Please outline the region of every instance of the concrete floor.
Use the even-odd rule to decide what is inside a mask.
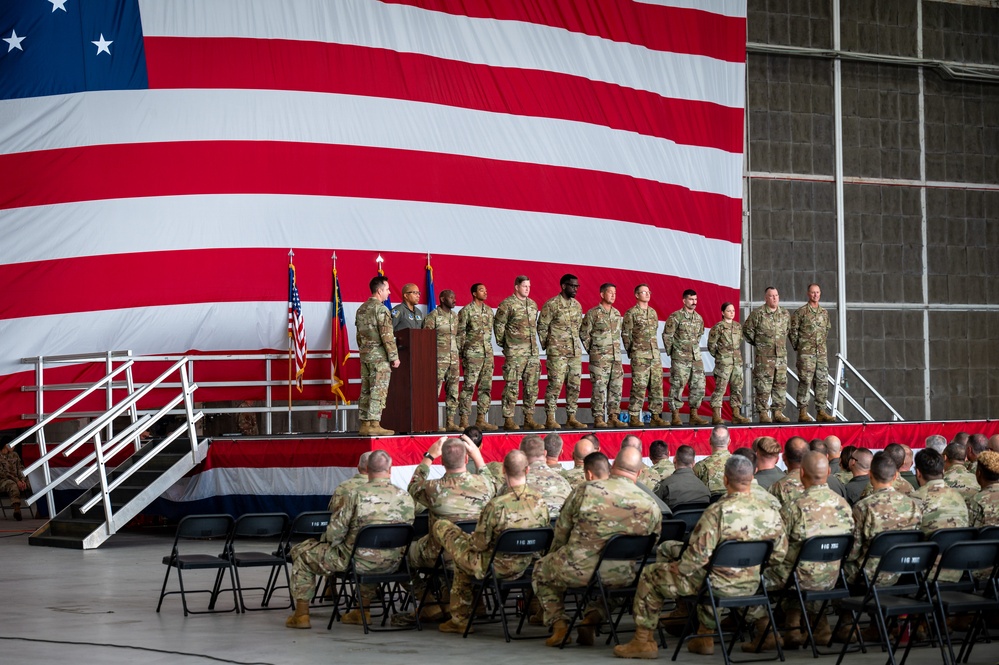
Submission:
[[[534,640],[505,644],[499,625],[482,627],[468,639],[438,633],[434,625],[423,632],[400,632],[363,635],[360,627],[336,624],[331,632],[324,629],[330,610],[321,608],[314,611],[312,631],[290,630],[283,626],[288,610],[183,617],[179,596],[169,596],[160,614],[154,612],[164,571],[161,561],[172,545],[172,530],[121,533],[94,551],[80,551],[28,546],[27,535],[42,522],[31,520],[23,522],[0,521],[0,559],[3,571],[0,593],[7,600],[0,605],[0,663],[50,663],[153,664],[238,663],[243,665],[297,663],[338,663],[361,664],[420,663],[459,664],[487,660],[494,665],[542,660],[547,663],[614,662],[610,647],[549,649]],[[924,648],[914,650],[908,661],[916,665],[941,663],[939,650]],[[982,644],[977,646],[970,663],[996,663],[996,647]],[[849,655],[850,664],[881,664],[887,659],[881,652]],[[695,656],[682,650],[679,662],[723,662],[719,650],[714,657]],[[806,651],[788,653],[789,662],[815,663]],[[660,651],[659,661],[667,662],[672,652]],[[817,662],[834,663],[835,657],[824,657]],[[210,550],[216,554],[222,545],[212,544]]]

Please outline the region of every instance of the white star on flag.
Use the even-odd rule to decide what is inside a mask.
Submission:
[[[97,48],[97,56],[102,52],[106,52],[110,57],[110,53],[109,46],[114,42],[105,40],[102,33],[101,33],[98,41],[91,41]]]
[[[53,5],[52,12],[56,12],[56,9],[60,9],[65,12],[67,12],[65,5],[68,0],[47,0]]]
[[[20,43],[27,37],[23,36],[19,37],[16,33],[16,30],[12,30],[12,35],[8,38],[3,38],[3,42],[4,41],[8,43],[8,53],[15,49],[21,50],[23,53],[23,48]]]

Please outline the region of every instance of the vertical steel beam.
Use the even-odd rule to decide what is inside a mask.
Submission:
[[[841,50],[841,21],[840,0],[832,0],[832,34],[833,48],[836,53],[833,63],[834,138],[835,175],[834,179],[836,210],[837,274],[837,320],[839,352],[844,358],[848,358],[847,327],[845,235],[844,185],[842,103],[842,60],[839,54]],[[838,404],[833,407],[842,409]]]
[[[923,374],[924,388],[923,392],[924,406],[923,419],[931,420],[931,387],[930,350],[928,272],[928,232],[926,170],[925,98],[924,66],[919,66],[918,71],[918,83],[919,89],[918,102],[919,162],[921,234],[921,260],[922,268],[921,283],[923,308],[922,313],[922,326],[924,367]],[[923,25],[922,0],[917,0],[917,58],[923,58]]]

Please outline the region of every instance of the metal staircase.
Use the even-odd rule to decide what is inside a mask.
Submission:
[[[204,415],[194,411],[192,395],[198,386],[188,381],[187,358],[182,358],[151,382],[135,388],[131,376],[132,359],[128,359],[115,369],[109,360],[107,375],[43,419],[8,445],[12,447],[36,435],[40,453],[39,459],[26,468],[25,473],[42,468],[46,485],[26,500],[30,505],[46,496],[51,515],[54,511],[53,489],[69,478],[79,485],[96,475],[96,483],[29,537],[29,544],[78,549],[93,549],[115,534],[142,510],[205,458],[209,444],[207,439],[198,440],[195,425]],[[43,427],[64,416],[75,405],[102,388],[112,385],[114,378],[124,373],[127,377],[128,394],[70,438],[48,450]],[[155,412],[138,417],[136,405],[154,389],[162,390],[167,379],[179,374],[180,392]],[[143,440],[141,435],[177,407],[185,414],[184,422],[162,439]],[[52,479],[49,462],[58,455],[68,456],[89,443],[94,449],[58,478]],[[117,434],[111,429],[114,418],[131,414],[131,424]],[[132,454],[114,467],[111,463],[129,448],[133,448]]]

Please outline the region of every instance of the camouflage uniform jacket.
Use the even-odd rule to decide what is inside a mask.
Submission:
[[[972,501],[972,506],[969,512],[972,527],[999,526],[999,481],[983,487],[975,496]]]
[[[712,452],[710,456],[696,463],[693,468],[695,474],[708,488],[711,493],[714,494],[725,492],[723,481],[725,461],[732,455],[727,449],[721,449]]]
[[[393,331],[392,320],[388,310],[383,303],[373,296],[359,306],[355,319],[357,340],[361,362],[367,359],[393,362],[399,359],[397,348]]]
[[[918,503],[908,496],[900,493],[890,486],[876,491],[872,495],[857,502],[853,508],[854,524],[854,546],[847,560],[858,567],[864,560],[871,540],[878,534],[886,531],[919,529],[922,519],[922,511]],[[872,576],[881,557],[871,557],[866,567],[867,576]],[[878,583],[893,584],[897,576],[887,575]]]
[[[583,316],[581,305],[575,298],[566,298],[559,294],[545,302],[540,311],[537,323],[537,329],[542,348],[546,350],[548,357],[581,357],[582,353],[579,340]]]
[[[905,495],[911,495],[914,491],[913,487],[899,475],[893,482],[892,487],[898,492]],[[868,481],[868,485],[864,489],[860,496],[861,499],[871,496],[874,492],[873,486]]]
[[[780,500],[775,496],[761,486],[755,478],[751,482],[751,491],[754,496],[771,506],[775,511],[779,512],[782,507]]]
[[[376,478],[358,487],[356,491],[343,493],[332,508],[330,521],[321,540],[342,551],[346,560],[352,550],[357,533],[365,526],[376,524],[412,523],[414,518],[414,507],[412,498],[395,486],[386,478]],[[362,572],[392,570],[402,559],[402,551],[359,549],[357,553],[358,570]]]
[[[946,485],[959,492],[962,496],[969,511],[969,516],[972,516],[972,508],[975,496],[981,489],[975,476],[967,471],[963,465],[957,464],[945,472],[943,478]]]
[[[676,567],[675,575],[703,581],[705,567],[719,544],[727,540],[772,540],[774,545],[770,560],[779,562],[786,557],[788,541],[779,513],[753,494],[733,493],[725,496],[707,508],[691,533],[687,547],[678,561],[670,565]],[[755,592],[759,584],[760,575],[759,568],[715,568],[712,581],[715,591],[723,596],[729,596]]]
[[[612,306],[608,311],[599,305],[589,310],[583,317],[579,335],[583,348],[587,351],[591,362],[599,359],[610,358],[617,361],[622,360],[622,326],[623,318],[620,312]]]
[[[808,303],[795,311],[790,320],[789,337],[793,349],[800,355],[820,355],[825,356],[827,352],[827,340],[830,327],[830,321],[827,310],[820,306],[812,308]]]
[[[658,327],[658,314],[651,306],[643,310],[638,304],[625,311],[622,322],[622,338],[624,346],[629,358],[652,359],[660,355],[657,337]]]
[[[431,532],[437,519],[444,519],[451,522],[470,520],[477,520],[483,508],[496,492],[498,484],[490,473],[471,474],[464,472],[446,472],[442,478],[431,480],[427,478],[430,468],[429,460],[424,459],[417,467],[408,487],[408,492],[417,503],[427,507],[429,511],[429,525]]]
[[[472,302],[461,309],[458,317],[457,336],[456,343],[462,357],[491,357],[493,353],[492,337],[494,316],[492,309],[483,303]]]
[[[435,329],[437,337],[437,355],[438,359],[450,358],[450,362],[457,363],[459,358],[459,351],[457,343],[458,316],[453,310],[447,311],[442,307],[438,307],[426,316],[423,322],[423,329]]]
[[[850,534],[854,528],[852,509],[844,499],[823,484],[807,488],[794,500],[784,505],[780,512],[789,541],[788,551],[785,559],[768,570],[768,577],[783,584],[790,575],[803,542],[811,537]],[[818,562],[802,562],[798,567],[799,578],[802,588],[812,590],[824,590],[832,588],[836,583],[840,567],[839,561],[833,564]]]
[[[505,356],[539,356],[536,322],[538,313],[537,303],[529,298],[522,300],[512,294],[501,302],[494,316],[493,325],[496,342],[503,350]]]
[[[550,517],[544,498],[537,489],[525,485],[511,488],[505,493],[490,500],[483,509],[469,543],[470,550],[480,554],[480,569],[484,572],[500,535],[508,529],[521,529],[545,527],[550,526]],[[534,555],[499,554],[494,561],[494,567],[498,576],[502,578],[518,578],[532,561]]]
[[[700,339],[705,329],[703,319],[696,311],[688,313],[685,309],[681,309],[671,314],[665,321],[662,337],[664,349],[674,362],[681,361],[693,362],[701,359],[700,344]]]
[[[356,473],[354,476],[342,482],[335,488],[328,505],[328,510],[333,511],[335,506],[339,499],[340,495],[346,494],[354,491],[368,482],[368,477],[366,474]]]
[[[642,483],[651,490],[654,491],[660,482],[674,473],[676,467],[668,458],[664,458],[652,466],[644,468],[640,473],[637,480]]]
[[[14,450],[4,445],[0,451],[0,481],[25,481],[24,468],[21,459]]]
[[[743,326],[743,336],[748,343],[756,348],[756,353],[761,356],[771,356],[779,358],[786,358],[787,353],[785,339],[788,334],[790,323],[790,315],[785,308],[778,306],[778,310],[771,312],[765,304],[749,315]]]
[[[708,334],[707,349],[710,355],[716,359],[721,358],[729,358],[741,362],[742,327],[738,321],[727,322],[723,320],[713,326]]]
[[[927,535],[939,529],[946,528],[967,527],[969,522],[968,517],[968,508],[962,496],[955,490],[948,487],[942,479],[938,479],[929,481],[909,496],[920,504],[922,511],[921,530]]]
[[[551,552],[561,560],[565,568],[584,584],[591,576],[603,547],[612,536],[620,534],[646,535],[659,532],[661,528],[661,511],[652,498],[628,479],[613,476],[607,479],[583,483],[576,487],[566,501],[556,524]],[[605,584],[618,585],[628,583],[633,579],[634,571],[630,563],[606,562],[600,571]]]
[[[769,492],[778,499],[781,505],[785,506],[793,502],[804,493],[805,488],[801,480],[801,469],[790,470],[781,480],[776,482],[770,487]]]
[[[564,479],[568,482],[571,488],[574,489],[581,483],[585,482],[585,474],[584,469],[581,465],[580,467],[575,467],[568,469],[563,469],[560,473]]]
[[[536,461],[529,464],[527,475],[527,484],[541,494],[549,512],[552,517],[558,516],[566,499],[572,491],[571,485],[559,472],[552,469],[543,461]]]

